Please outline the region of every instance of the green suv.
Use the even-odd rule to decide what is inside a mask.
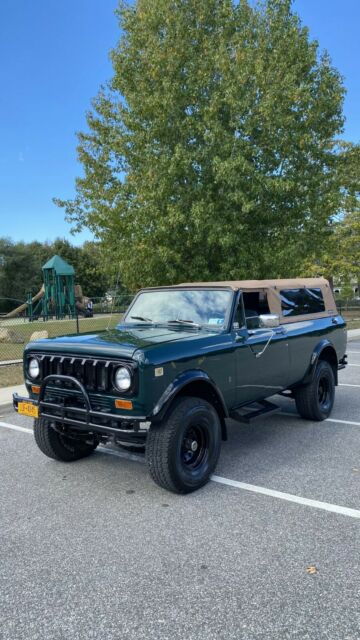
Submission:
[[[111,441],[123,447],[145,449],[148,468],[155,482],[166,489],[179,493],[188,493],[204,485],[214,471],[220,454],[221,441],[227,439],[227,419],[249,422],[279,408],[267,399],[279,393],[294,398],[299,415],[310,420],[324,420],[332,410],[339,369],[346,365],[346,324],[338,313],[329,283],[323,279],[282,280],[199,283],[144,289],[137,294],[120,323],[114,330],[40,340],[28,344],[24,353],[24,375],[29,397],[24,399],[14,394],[14,407],[18,412],[35,418],[34,428],[35,440],[42,452],[53,459],[70,462],[91,454],[99,444]]]

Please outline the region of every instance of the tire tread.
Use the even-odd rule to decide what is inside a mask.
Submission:
[[[147,437],[146,448],[146,458],[150,474],[155,483],[161,487],[173,492],[185,494],[194,489],[185,489],[172,477],[171,470],[170,454],[172,442],[175,437],[180,424],[190,409],[194,408],[196,401],[201,406],[208,405],[210,410],[215,411],[212,405],[201,398],[187,397],[181,397],[175,403],[167,420],[162,422],[158,425],[151,427]],[[205,478],[203,482],[195,488],[199,488],[208,482],[208,478]]]
[[[92,445],[84,443],[77,443],[75,439],[73,449],[69,449],[64,446],[59,437],[59,435],[54,429],[49,421],[42,418],[39,418],[34,421],[34,435],[35,441],[40,450],[48,457],[58,461],[69,462],[77,460],[87,456],[91,454],[97,446],[96,444]]]
[[[296,391],[295,396],[296,408],[301,417],[308,420],[321,421],[325,419],[318,406],[317,391],[318,393],[317,385],[315,383],[321,369],[325,369],[330,370],[332,375],[334,384],[335,384],[333,371],[331,366],[326,360],[320,360],[317,365],[317,367],[313,381]]]

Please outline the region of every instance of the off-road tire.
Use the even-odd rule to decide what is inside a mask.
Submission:
[[[36,443],[41,451],[47,456],[58,461],[69,462],[77,460],[88,456],[94,451],[98,443],[96,440],[91,444],[82,440],[78,440],[64,436],[54,429],[53,423],[43,418],[39,418],[34,421],[34,435]]]
[[[318,421],[325,420],[330,414],[333,407],[335,395],[335,379],[332,366],[326,361],[321,360],[317,363],[313,379],[310,383],[296,390],[295,395],[296,408],[301,417],[309,420]]]
[[[151,477],[160,486],[175,493],[184,494],[189,493],[198,489],[207,483],[217,464],[221,446],[221,426],[219,417],[213,406],[204,399],[193,397],[182,397],[175,401],[165,420],[157,425],[152,425],[147,436],[146,447],[146,458]]]

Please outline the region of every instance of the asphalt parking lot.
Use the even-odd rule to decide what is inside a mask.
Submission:
[[[321,423],[307,422],[297,417],[293,402],[280,397],[282,412],[249,425],[229,424],[229,440],[224,445],[215,478],[203,489],[188,496],[177,496],[160,489],[150,480],[142,457],[100,448],[92,457],[73,464],[58,463],[43,456],[32,441],[30,420],[9,412],[0,417],[0,640],[113,640],[176,640],[213,640],[304,639],[359,640],[360,634],[360,340],[348,344],[349,366],[342,372],[331,419]]]

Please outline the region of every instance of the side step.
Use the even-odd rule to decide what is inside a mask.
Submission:
[[[251,403],[231,412],[230,417],[235,420],[241,422],[248,424],[254,420],[265,415],[269,415],[279,411],[280,407],[271,402],[267,400],[264,400]]]

